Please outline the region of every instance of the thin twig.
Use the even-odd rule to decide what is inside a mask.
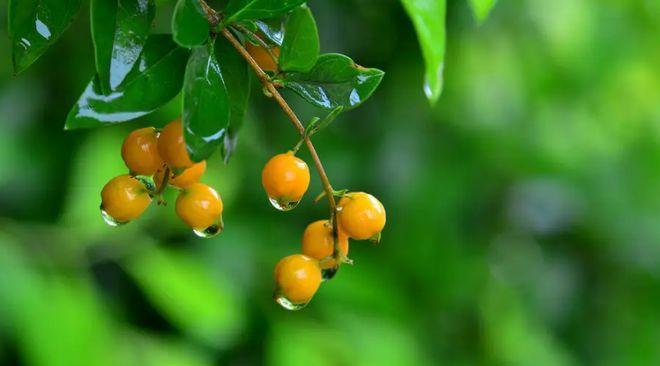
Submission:
[[[265,41],[257,34],[253,32],[244,26],[236,24],[236,25],[231,26],[240,31],[248,34],[253,38],[266,50],[270,57],[276,65],[278,62],[278,57],[274,54],[270,45]]]
[[[236,37],[224,27],[220,33],[226,38],[248,63],[267,90],[278,103],[298,132],[303,139],[311,155],[320,178],[327,197],[331,212],[331,220],[333,224],[334,248],[333,256],[339,260],[340,253],[338,246],[338,237],[337,206],[334,195],[334,191],[321,161],[311,140],[305,133],[305,128],[297,116],[279,92],[268,76],[259,66]]]

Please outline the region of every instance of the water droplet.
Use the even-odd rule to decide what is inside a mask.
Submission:
[[[286,310],[295,311],[302,309],[307,306],[308,302],[306,303],[296,304],[290,301],[289,299],[282,295],[278,294],[274,295],[274,300],[281,306]]]
[[[221,217],[217,222],[210,226],[204,229],[193,229],[193,231],[198,237],[205,238],[211,238],[218,235],[223,232],[224,228],[224,225]]]
[[[280,200],[270,197],[269,198],[270,203],[278,210],[281,211],[289,211],[295,208],[296,208],[300,201],[290,201],[283,199],[278,199]]]
[[[117,220],[108,213],[102,208],[101,209],[101,214],[103,219],[106,224],[112,227],[115,227],[126,224],[128,222],[121,222]]]
[[[322,281],[327,281],[333,279],[337,272],[338,272],[339,266],[333,266],[335,267],[326,268],[321,270],[322,277]]]

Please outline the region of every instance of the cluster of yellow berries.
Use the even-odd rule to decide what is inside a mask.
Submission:
[[[101,193],[101,209],[104,220],[110,225],[115,226],[129,222],[141,216],[156,196],[162,204],[160,196],[167,187],[179,190],[175,206],[176,213],[198,236],[207,237],[216,235],[223,230],[222,217],[223,205],[220,195],[211,187],[199,182],[206,169],[206,161],[196,163],[192,162],[186,149],[181,121],[176,119],[159,131],[153,127],[141,128],[130,133],[123,142],[121,155],[130,173],[112,178],[104,187]]]
[[[274,274],[276,286],[274,297],[279,304],[288,309],[295,310],[302,308],[313,298],[323,280],[332,278],[341,262],[348,262],[349,239],[378,241],[386,222],[386,214],[383,205],[372,195],[362,192],[344,193],[337,206],[336,224],[331,221],[334,219],[316,221],[308,225],[302,236],[301,254],[290,255],[280,260],[275,267]],[[292,151],[274,156],[265,166],[262,173],[262,183],[273,206],[281,210],[289,210],[295,207],[307,190],[310,178],[309,170],[305,162],[295,156]]]
[[[104,187],[101,193],[101,209],[103,217],[108,224],[115,226],[129,222],[141,216],[155,197],[162,204],[161,194],[167,187],[179,190],[175,208],[177,215],[200,237],[211,237],[223,231],[222,215],[223,205],[220,195],[211,187],[199,182],[206,168],[206,161],[192,162],[186,149],[181,121],[177,120],[170,123],[160,131],[152,127],[138,129],[129,134],[123,143],[121,155],[130,173],[112,178]],[[342,193],[335,214],[328,220],[321,220],[311,223],[303,232],[301,253],[288,256],[280,260],[274,271],[276,285],[274,298],[282,306],[291,310],[301,309],[311,300],[323,281],[333,277],[341,263],[348,262],[349,239],[378,241],[387,219],[383,205],[372,195],[361,192]],[[306,163],[290,151],[271,158],[262,170],[262,184],[272,205],[279,210],[287,211],[296,207],[308,189],[310,181],[310,172]]]

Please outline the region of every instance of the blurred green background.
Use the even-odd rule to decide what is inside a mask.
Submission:
[[[305,225],[326,215],[326,205],[311,203],[321,184],[315,176],[306,199],[294,212],[280,213],[270,207],[260,184],[260,170],[269,157],[296,144],[296,133],[277,106],[255,88],[236,154],[226,167],[216,153],[203,180],[219,189],[225,203],[225,233],[211,240],[199,240],[176,219],[172,208],[151,207],[143,219],[115,230],[104,225],[98,211],[100,189],[109,178],[126,172],[119,154],[122,138],[136,126],[163,125],[177,116],[180,99],[136,123],[90,131],[62,132],[65,116],[95,70],[86,8],[59,43],[24,74],[12,76],[5,1],[0,7],[0,364],[13,365],[398,365],[660,365],[660,2],[653,0],[542,0],[500,1],[484,24],[476,25],[466,0],[448,2],[448,40],[444,92],[437,107],[430,108],[422,93],[422,62],[413,29],[400,4],[392,0],[312,0],[324,52],[343,51],[362,64],[387,71],[380,89],[360,109],[344,114],[314,140],[335,187],[364,190],[379,196],[389,213],[381,245],[353,242],[350,254],[356,266],[344,266],[334,280],[324,284],[310,306],[299,312],[286,312],[271,301],[272,269],[279,258],[299,250],[300,237]],[[296,110],[307,118],[319,113],[287,93]],[[157,30],[169,28],[164,16],[157,19]],[[171,10],[171,1],[163,1],[162,14]]]

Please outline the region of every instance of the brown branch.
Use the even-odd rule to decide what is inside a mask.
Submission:
[[[285,113],[291,122],[298,131],[301,137],[304,141],[311,155],[320,178],[331,210],[331,220],[333,224],[333,234],[335,243],[333,256],[338,260],[340,255],[338,247],[338,237],[337,206],[334,196],[334,191],[321,161],[311,140],[305,133],[305,127],[283,97],[281,95],[266,73],[261,68],[240,42],[227,28],[223,28],[221,32],[222,34],[248,63],[267,90],[277,102]]]

